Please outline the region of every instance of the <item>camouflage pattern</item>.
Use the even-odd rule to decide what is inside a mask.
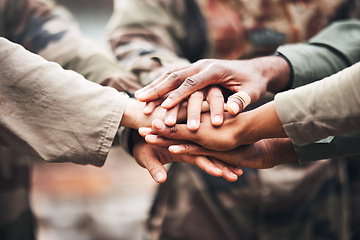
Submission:
[[[0,0],[0,36],[4,37],[13,42],[20,44],[30,51],[38,54],[50,61],[56,62],[66,69],[71,69],[81,74],[89,80],[105,85],[109,85],[114,87],[120,91],[133,91],[139,88],[136,77],[118,66],[111,55],[107,53],[88,38],[81,34],[76,23],[68,11],[51,0]]]
[[[346,178],[344,161],[337,159],[319,161],[300,167],[296,165],[282,165],[268,170],[244,169],[245,175],[233,184],[218,178],[212,177],[198,169],[188,165],[174,163],[169,171],[169,178],[160,188],[154,203],[148,223],[148,234],[147,239],[209,239],[213,240],[224,239],[259,239],[263,240],[272,239],[286,240],[291,239],[348,239],[347,223],[348,215]]]
[[[74,70],[82,74],[89,80],[114,87],[118,90],[132,92],[140,87],[135,76],[119,67],[114,58],[80,33],[77,26],[68,11],[50,0],[0,0],[0,36],[22,45],[29,50],[42,56],[48,60],[57,62],[66,69]],[[34,160],[9,148],[0,146],[0,239],[4,240],[13,239],[35,239],[35,224],[29,201],[31,164]]]
[[[244,169],[245,174],[234,183],[210,176],[195,167],[177,163],[172,164],[167,181],[160,185],[148,222],[148,234],[145,239],[211,239],[242,239],[246,240],[295,239],[350,239],[352,234],[349,222],[350,215],[347,163],[344,159],[329,159],[301,165],[284,165],[265,170]],[[117,0],[115,4],[115,10],[108,26],[109,37],[112,48],[121,65],[138,76],[143,86],[149,83],[166,69],[175,67],[204,58],[217,58],[238,59],[264,55],[273,53],[279,45],[306,40],[331,22],[337,19],[347,18],[359,12],[352,12],[358,4],[356,1],[334,0],[312,1],[291,1],[199,0]],[[352,221],[357,218],[351,214]],[[352,189],[360,186],[355,184]]]
[[[145,85],[152,81],[154,77],[158,76],[159,67],[170,68],[195,61],[201,58],[219,58],[232,59],[259,56],[273,53],[278,46],[283,44],[302,41],[312,36],[331,21],[349,16],[349,9],[353,9],[351,3],[357,1],[333,0],[289,1],[279,0],[268,1],[264,0],[248,1],[244,0],[116,0],[115,4],[115,10],[108,26],[108,34],[113,51],[122,64],[130,71],[139,76],[141,82]]]

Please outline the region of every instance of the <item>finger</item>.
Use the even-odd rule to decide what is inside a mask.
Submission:
[[[243,171],[241,168],[238,168],[234,166],[228,165],[227,165],[230,170],[231,171],[238,176],[242,176],[244,172]]]
[[[210,107],[211,119],[211,123],[215,126],[219,126],[223,123],[224,109],[224,98],[220,88],[219,87],[212,86],[209,90],[207,96],[207,100],[209,103]]]
[[[237,166],[236,163],[237,165],[238,158],[234,157],[230,155],[227,158],[225,154],[229,154],[229,150],[225,153],[221,151],[211,150],[190,142],[185,142],[185,144],[174,145],[170,145],[168,149],[173,154],[181,154],[196,155],[200,155],[208,157],[211,157],[223,162],[230,166]]]
[[[164,146],[169,147],[167,146],[173,145],[184,144],[184,140],[179,140],[169,139],[162,137],[158,135],[157,135],[150,134],[145,136],[145,140],[147,143],[159,146]]]
[[[143,112],[145,115],[149,115],[153,112],[156,107],[157,106],[161,104],[161,101],[159,100],[153,100],[155,101],[147,102],[145,105]]]
[[[223,172],[222,177],[228,181],[231,182],[235,182],[238,178],[238,176],[230,170],[228,166],[222,162],[212,158],[210,158],[218,168],[220,168]]]
[[[167,126],[171,126],[175,125],[177,121],[177,117],[180,105],[179,104],[177,105],[173,108],[169,109],[166,110],[165,117],[165,123]]]
[[[239,176],[243,175],[243,170],[241,169],[226,163],[216,158],[212,157],[208,157],[209,160],[211,161],[217,166],[221,169],[222,169],[222,166],[221,165],[225,166],[226,168],[236,175]]]
[[[165,182],[167,177],[167,174],[165,169],[162,164],[158,158],[151,149],[142,149],[141,153],[138,151],[134,151],[134,157],[138,164],[143,167],[147,169],[151,176],[156,182],[161,183]]]
[[[245,109],[251,102],[251,99],[248,93],[241,91],[243,92],[238,92],[232,95],[228,98],[227,105],[227,110],[230,114],[235,115],[239,113]]]
[[[196,91],[206,87],[207,86],[213,84],[216,80],[217,73],[212,73],[214,72],[208,69],[210,68],[205,69],[199,73],[194,75],[188,75],[188,76],[178,88],[171,92],[169,96],[164,101],[161,106],[167,109],[167,108],[171,108]]]
[[[151,101],[158,98],[180,86],[187,76],[192,74],[193,71],[191,67],[187,66],[188,67],[179,68],[175,70],[169,71],[168,71],[162,75],[162,76],[147,87],[135,93],[136,98],[140,101]]]
[[[200,91],[198,91],[190,95],[188,102],[188,110],[187,125],[189,130],[191,131],[195,131],[199,128],[200,124],[200,118],[202,107],[203,97],[203,93]]]
[[[147,135],[151,134],[153,135],[157,133],[153,131],[152,128],[145,127],[141,127],[138,129],[138,134],[139,132],[140,136],[145,137]]]
[[[196,132],[191,132],[193,131],[188,130],[187,125],[183,124],[177,124],[171,127],[167,127],[164,122],[159,119],[154,119],[152,123],[152,130],[157,134],[169,139],[188,140],[196,142],[198,139]]]
[[[190,157],[195,157],[194,163],[201,169],[213,176],[219,177],[222,176],[223,172],[220,168],[219,168],[211,161],[206,157],[202,156],[192,156]]]
[[[156,182],[161,183],[165,182],[167,178],[167,174],[165,169],[164,167],[157,158],[153,155],[148,155],[144,158],[143,163],[144,165],[146,169],[147,169],[151,176]]]

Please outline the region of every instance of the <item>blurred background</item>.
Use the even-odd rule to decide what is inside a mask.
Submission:
[[[32,192],[31,197],[33,209],[37,218],[39,240],[67,240],[71,239],[82,240],[98,239],[105,240],[133,240],[142,239],[144,232],[144,224],[157,186],[145,169],[139,167],[133,159],[119,147],[115,147],[111,151],[105,165],[101,168],[71,164],[60,164],[37,162],[34,168],[32,178]],[[105,48],[109,48],[106,39],[104,28],[111,15],[113,6],[112,0],[57,0],[70,10],[78,22],[83,33]]]

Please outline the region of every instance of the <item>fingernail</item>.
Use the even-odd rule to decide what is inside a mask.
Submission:
[[[138,130],[140,134],[147,135],[151,133],[152,129],[150,128],[144,127],[140,127],[139,130]]]
[[[221,123],[221,119],[220,115],[215,115],[213,119],[213,123],[216,124],[221,124],[222,122]]]
[[[157,129],[158,130],[163,130],[165,127],[165,123],[160,120],[155,121],[154,119],[153,123],[153,127]]]
[[[161,182],[161,181],[164,177],[165,176],[162,172],[158,172],[155,176],[155,178],[154,178],[156,182]]]
[[[138,100],[140,100],[144,98],[145,97],[145,93],[143,92],[138,92],[140,93],[135,92],[135,95]]]
[[[190,119],[189,128],[192,129],[197,129],[198,127],[198,125],[197,120],[193,119],[191,121]]]
[[[170,115],[166,117],[165,121],[167,125],[171,125],[175,123],[175,119],[173,115]]]
[[[145,106],[144,110],[143,111],[144,113],[148,113],[152,111],[151,110],[150,106]]]
[[[238,104],[234,102],[232,103],[231,103],[229,107],[230,107],[235,114],[237,114],[240,110],[240,108]]]
[[[168,107],[169,107],[169,106],[172,102],[172,100],[168,98],[163,102],[162,102],[161,106],[165,108]]]
[[[232,177],[237,179],[238,176],[232,172],[231,172],[228,174]]]
[[[173,146],[169,146],[169,151],[173,153],[180,153],[184,150],[186,149],[182,146],[180,145],[171,145]]]
[[[146,135],[146,140],[155,140],[159,137],[157,135],[153,135],[149,134],[151,135]]]

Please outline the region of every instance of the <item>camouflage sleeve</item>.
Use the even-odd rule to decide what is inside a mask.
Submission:
[[[155,76],[153,78],[148,75],[153,69],[170,68],[183,65],[189,62],[183,58],[177,57],[184,55],[180,47],[180,42],[184,39],[186,34],[182,19],[185,7],[185,1],[141,0],[119,0],[115,2],[113,14],[107,26],[108,34],[112,49],[118,60],[124,65],[127,70],[137,74],[142,84],[146,85],[159,75],[153,72]]]
[[[65,68],[73,70],[81,74],[87,79],[104,85],[108,85],[114,87],[120,91],[133,91],[139,88],[136,77],[130,73],[119,67],[115,60],[102,49],[93,42],[84,36],[79,30],[69,11],[50,0],[8,0],[2,1],[1,10],[2,17],[0,29],[3,36],[14,42],[21,44],[27,49],[44,57],[45,59],[56,62]]]
[[[334,23],[322,31],[306,43],[283,46],[278,48],[278,52],[287,58],[293,70],[293,79],[292,88],[295,88],[316,81],[333,74],[355,63],[360,60],[360,21],[356,20],[348,20]]]

